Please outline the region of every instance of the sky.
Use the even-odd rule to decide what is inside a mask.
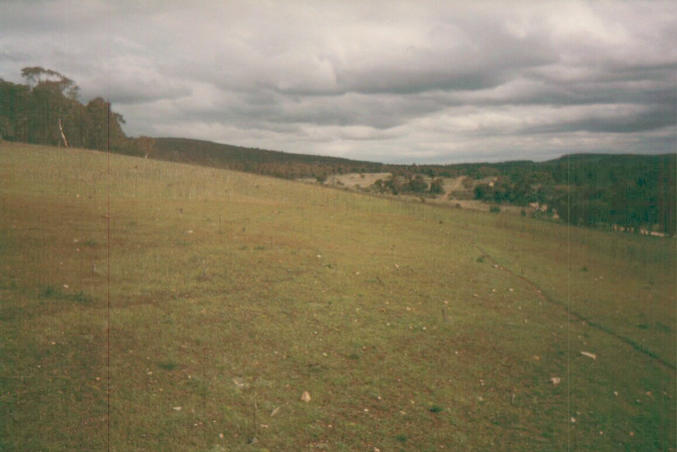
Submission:
[[[38,65],[61,72],[81,86],[81,102],[102,95],[125,117],[124,131],[129,135],[188,137],[251,147],[393,163],[448,163],[526,159],[541,161],[570,153],[604,152],[645,154],[677,151],[677,3],[654,1],[370,1],[192,1],[0,0],[0,78],[19,83],[21,67]]]

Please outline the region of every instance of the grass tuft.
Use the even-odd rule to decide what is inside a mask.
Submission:
[[[83,304],[90,303],[93,301],[93,298],[82,291],[71,293],[66,292],[59,288],[49,285],[41,289],[38,294],[39,298],[46,299],[59,300],[72,301]]]
[[[178,365],[176,362],[169,360],[165,361],[162,361],[157,364],[160,368],[168,371],[172,371],[178,367]]]

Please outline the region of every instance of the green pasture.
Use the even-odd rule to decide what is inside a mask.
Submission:
[[[594,450],[675,450],[676,281],[675,239],[638,236],[576,228],[503,213],[495,214],[385,199],[260,176],[75,149],[0,143],[0,450],[111,451],[283,451]],[[312,396],[308,403],[300,399],[305,390]]]

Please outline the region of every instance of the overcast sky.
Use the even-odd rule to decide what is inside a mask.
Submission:
[[[81,87],[83,102],[97,96],[108,97],[127,122],[124,129],[128,135],[181,136],[254,147],[389,162],[444,163],[525,159],[542,160],[573,152],[675,153],[677,140],[677,9],[675,2],[596,1],[592,2],[497,1],[485,2],[260,1],[23,1],[1,0],[0,5],[0,78],[18,83],[22,66],[39,65],[65,73]]]

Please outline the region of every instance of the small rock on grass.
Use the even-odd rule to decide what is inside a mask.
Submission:
[[[561,383],[561,378],[559,377],[551,377],[550,380],[554,386],[556,386]]]
[[[232,379],[233,382],[238,389],[245,389],[249,387],[250,386],[249,383],[246,383],[243,378],[237,377],[236,377]]]
[[[596,354],[590,352],[582,351],[579,353],[584,356],[588,357],[594,360],[596,360]]]
[[[311,401],[311,397],[308,391],[304,391],[301,396],[301,400],[307,403]]]

